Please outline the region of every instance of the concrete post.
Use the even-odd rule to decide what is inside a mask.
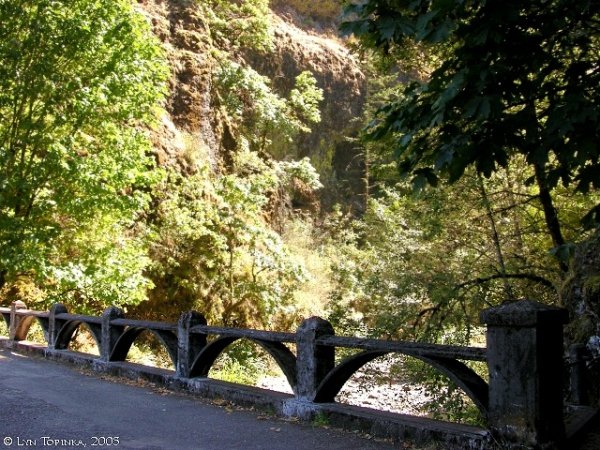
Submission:
[[[48,337],[48,349],[57,349],[57,341],[58,335],[64,323],[64,321],[57,319],[56,316],[60,314],[68,312],[67,308],[61,303],[54,303],[50,309],[49,314]]]
[[[109,306],[102,314],[101,332],[100,355],[101,361],[109,362],[114,348],[123,331],[124,327],[115,327],[111,322],[116,319],[123,318],[124,314],[123,310],[114,306]]]
[[[22,309],[28,309],[25,303],[19,300],[11,302],[11,308],[9,330],[9,339],[12,341],[26,339],[22,336],[18,336],[19,323],[21,319],[16,315],[16,311]]]
[[[176,372],[178,377],[189,378],[191,373],[192,365],[198,354],[207,345],[207,336],[203,334],[190,333],[190,329],[197,325],[206,325],[207,321],[203,315],[195,311],[183,312],[178,322],[178,358]]]
[[[531,300],[520,300],[484,310],[480,317],[482,322],[487,325],[487,336],[489,379],[489,405],[488,424],[496,439],[506,448],[552,449],[561,445],[565,438],[563,411],[563,326],[568,320],[567,310],[546,306]]]
[[[314,401],[316,396],[318,387],[325,377],[334,367],[335,348],[328,346],[320,346],[315,341],[320,337],[335,334],[333,327],[328,321],[317,317],[312,317],[303,321],[297,331],[297,390],[296,395],[299,400]]]

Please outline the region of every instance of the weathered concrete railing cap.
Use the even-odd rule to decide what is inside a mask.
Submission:
[[[567,310],[557,307],[550,306],[528,299],[524,299],[505,303],[501,305],[483,310],[480,314],[480,321],[489,326],[507,326],[532,327],[544,323],[567,324],[569,319]]]
[[[313,316],[309,318],[304,320],[298,328],[299,339],[306,339],[308,335],[313,338],[318,337],[325,335],[335,335],[335,332],[332,325],[327,321],[317,316]]]

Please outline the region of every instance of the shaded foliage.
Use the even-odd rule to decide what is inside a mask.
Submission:
[[[401,173],[412,175],[415,186],[436,185],[441,176],[453,182],[461,178],[469,166],[486,177],[501,168],[508,167],[515,155],[522,155],[535,170],[529,181],[537,185],[549,233],[557,250],[566,244],[551,196],[551,190],[561,183],[585,193],[600,186],[600,152],[598,148],[600,85],[598,61],[599,41],[598,37],[599,17],[593,1],[557,0],[553,1],[515,2],[426,1],[402,2],[373,0],[351,5],[346,9],[349,19],[343,26],[346,31],[358,35],[366,47],[392,54],[408,42],[437,46],[437,52],[443,56],[426,80],[407,84],[398,99],[382,107],[370,127],[369,135],[373,140],[393,135],[395,153]],[[585,218],[587,225],[597,223],[598,208],[594,207]],[[561,261],[561,270],[566,273],[567,265]]]

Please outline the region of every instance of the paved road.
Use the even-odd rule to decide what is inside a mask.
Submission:
[[[286,449],[342,450],[355,449],[374,450],[395,448],[389,444],[368,440],[351,434],[263,417],[253,411],[239,411],[216,406],[194,397],[172,393],[164,394],[150,388],[122,384],[78,372],[72,368],[44,360],[25,357],[0,349],[0,448],[87,448],[110,450],[141,449],[148,450],[168,449],[221,450]]]

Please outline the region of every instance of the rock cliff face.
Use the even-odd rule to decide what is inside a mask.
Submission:
[[[321,112],[321,122],[313,127],[313,132],[299,137],[291,148],[289,156],[298,157],[309,156],[321,175],[325,188],[322,199],[326,206],[347,198],[355,210],[361,210],[364,199],[364,161],[360,150],[353,141],[361,125],[360,119],[364,108],[366,81],[358,63],[338,39],[313,26],[299,26],[301,16],[291,8],[279,9],[273,18],[276,47],[272,54],[267,58],[255,53],[250,53],[244,56],[258,72],[270,78],[277,91],[287,94],[292,88],[295,77],[305,69],[312,72],[324,94]]]
[[[322,122],[314,127],[312,133],[299,137],[280,158],[292,158],[309,156],[321,175],[325,188],[321,194],[321,199],[325,206],[342,201],[360,211],[364,198],[364,163],[361,152],[352,141],[357,132],[364,104],[365,78],[358,63],[338,39],[331,34],[332,24],[330,19],[315,19],[301,14],[284,0],[278,0],[271,16],[275,39],[275,49],[267,54],[242,50],[237,56],[242,63],[250,65],[258,72],[272,80],[272,85],[277,92],[286,95],[292,88],[295,77],[304,70],[311,70],[325,94],[321,108]],[[219,118],[214,100],[211,51],[212,45],[207,23],[195,1],[177,0],[138,0],[140,9],[151,21],[154,31],[166,48],[172,72],[166,109],[167,113],[154,136],[156,156],[159,163],[179,166],[184,172],[190,169],[190,151],[209,161],[214,170],[218,171],[235,145],[226,125]]]
[[[153,137],[156,154],[159,164],[179,165],[185,172],[189,162],[186,154],[190,145],[194,144],[203,150],[211,163],[215,168],[219,157],[220,136],[211,109],[212,72],[209,54],[210,47],[210,39],[206,22],[195,2],[178,0],[139,0],[140,9],[151,21],[154,32],[163,44],[166,50],[172,73],[170,81],[166,109],[167,113]]]

